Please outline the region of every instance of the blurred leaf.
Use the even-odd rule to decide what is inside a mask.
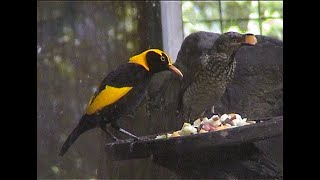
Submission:
[[[249,1],[235,1],[233,2],[221,1],[222,17],[223,20],[228,19],[235,20],[241,18],[249,18],[249,15],[252,13],[257,11],[257,9],[253,7],[252,3]]]
[[[257,20],[249,20],[248,25],[247,32],[250,33],[257,34],[261,34],[259,26],[259,21]]]
[[[262,33],[263,35],[267,35],[281,40],[283,39],[283,20],[281,19],[267,19],[262,22]]]
[[[244,33],[248,31],[248,20],[244,20],[240,21],[223,21],[223,26],[224,26],[223,30],[224,32],[231,31],[235,31],[240,33]]]
[[[282,17],[283,15],[283,1],[260,1],[261,12],[261,16],[262,18],[266,18],[275,17],[275,18]]]
[[[182,11],[183,21],[186,22],[196,23],[197,21],[208,20],[215,20],[219,19],[220,15],[219,14],[219,8],[218,10],[219,5],[217,1],[209,2],[210,1],[206,2],[188,1],[183,1],[182,4]]]
[[[184,34],[187,35],[194,32],[201,31],[218,32],[220,32],[220,22],[218,21],[214,21],[210,23],[200,22],[198,22],[194,24],[188,22],[184,23]]]

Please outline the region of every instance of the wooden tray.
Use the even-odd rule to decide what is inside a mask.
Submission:
[[[199,149],[206,148],[240,145],[245,143],[258,141],[282,135],[283,133],[283,119],[282,115],[277,117],[271,117],[254,120],[258,123],[222,130],[199,134],[177,137],[166,139],[154,139],[158,134],[141,137],[143,141],[134,141],[131,139],[106,144],[106,151],[111,153],[113,160],[125,160],[137,158],[147,158],[153,155],[157,155],[161,156],[169,153],[176,154],[181,154],[198,151]],[[159,133],[164,134],[166,133]]]

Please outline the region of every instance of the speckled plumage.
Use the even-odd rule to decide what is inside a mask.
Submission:
[[[190,111],[188,115],[192,119],[199,117],[209,105],[214,105],[214,103],[219,101],[225,90],[228,84],[231,80],[233,76],[234,70],[236,63],[234,60],[227,59],[228,57],[224,54],[216,54],[212,55],[206,55],[201,57],[202,64],[201,68],[199,72],[195,74],[194,80],[186,90],[183,96],[183,105],[186,112]],[[226,63],[225,61],[231,61],[230,63]],[[209,61],[213,59],[216,61]]]
[[[177,66],[185,71],[184,73],[186,77],[182,85],[180,98],[180,108],[179,113],[183,115],[183,118],[187,118],[193,120],[200,117],[204,112],[205,110],[209,109],[219,102],[226,89],[227,85],[231,82],[236,65],[235,56],[236,52],[245,44],[241,42],[246,35],[233,32],[228,32],[216,37],[217,33],[212,35],[211,39],[216,39],[215,43],[211,47],[211,48],[204,51],[197,57],[187,60],[189,57],[178,55]],[[201,38],[193,38],[199,41],[194,42],[196,47],[200,46],[201,42]],[[189,47],[183,47],[188,50],[182,50],[185,51],[197,51]],[[189,44],[192,39],[188,39]]]

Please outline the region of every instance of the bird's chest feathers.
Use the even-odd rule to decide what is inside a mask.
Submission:
[[[214,60],[209,60],[205,63],[203,63],[202,70],[202,74],[204,74],[203,76],[211,77],[207,80],[215,81],[220,80],[221,82],[228,81],[233,77],[234,69],[235,71],[236,62],[234,59],[234,57],[219,56]]]
[[[219,96],[223,94],[227,85],[231,81],[233,76],[236,63],[233,59],[229,59],[227,60],[228,57],[224,55],[217,55],[213,59],[207,58],[208,60],[203,64],[201,72],[198,73],[196,80],[197,82],[194,84],[198,84],[197,89],[198,93],[200,94],[201,92],[207,94],[215,95]],[[234,57],[230,57],[228,58],[232,58]],[[220,58],[220,60],[217,59]]]

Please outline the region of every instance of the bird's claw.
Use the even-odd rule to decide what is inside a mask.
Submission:
[[[143,141],[143,139],[136,136],[132,138],[134,139],[132,140],[137,141]]]
[[[119,139],[114,136],[112,138],[114,142],[117,142],[121,140]]]

